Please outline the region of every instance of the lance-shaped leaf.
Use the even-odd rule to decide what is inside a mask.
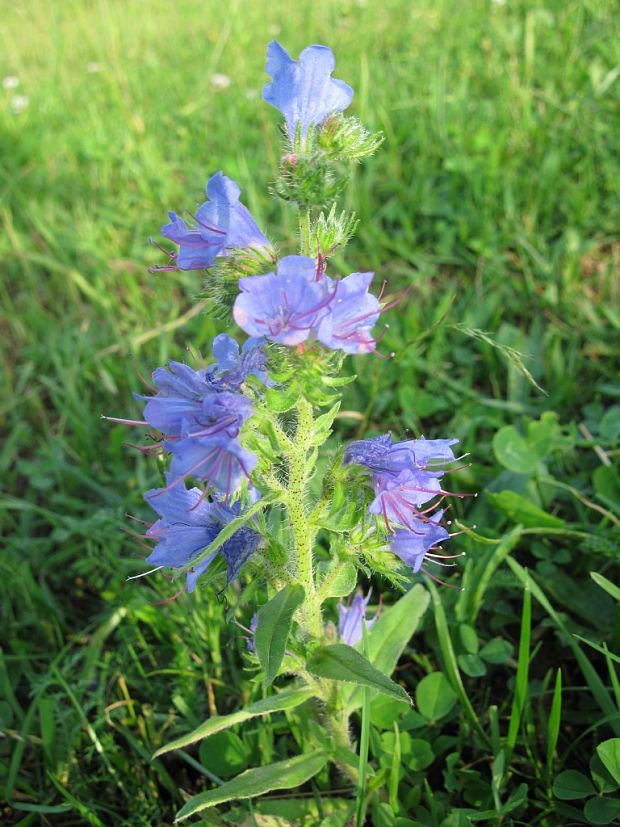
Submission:
[[[274,790],[297,788],[318,773],[327,762],[328,752],[324,750],[317,750],[312,752],[266,766],[248,770],[217,788],[200,794],[190,799],[177,814],[175,822],[179,822],[200,811],[229,801],[252,798]]]
[[[316,676],[338,681],[344,681],[368,687],[395,699],[411,703],[409,696],[405,690],[380,671],[361,653],[347,644],[334,644],[320,647],[314,652],[306,664],[307,671]]]
[[[389,675],[393,672],[400,657],[415,631],[429,603],[429,595],[421,584],[417,584],[393,605],[381,613],[368,634],[368,654],[370,662],[385,675]],[[362,691],[355,688],[345,700],[347,712],[351,712],[362,705]]]
[[[160,748],[153,757],[157,757],[172,750],[182,748],[207,737],[241,723],[251,718],[275,712],[292,709],[300,705],[313,696],[313,691],[305,687],[289,691],[285,691],[269,697],[258,700],[247,707],[231,714],[222,716],[212,716],[191,732],[184,735]]]
[[[256,652],[264,672],[264,686],[270,685],[276,677],[285,653],[286,645],[291,628],[294,613],[304,599],[304,588],[297,584],[290,584],[280,591],[267,603],[258,610],[258,622],[254,638]]]

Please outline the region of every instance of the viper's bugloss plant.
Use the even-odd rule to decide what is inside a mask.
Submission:
[[[452,537],[444,522],[445,500],[453,495],[444,486],[445,475],[455,467],[454,439],[411,439],[398,441],[386,433],[343,446],[328,442],[340,402],[339,389],[354,379],[342,369],[349,354],[378,359],[377,324],[389,308],[381,295],[372,293],[373,272],[335,277],[329,259],[350,240],[357,223],[354,215],[337,209],[335,199],[344,188],[352,165],[374,152],[382,140],[344,113],[354,96],[351,87],[331,76],[336,62],[329,47],[309,46],[296,63],[276,41],[268,46],[267,71],[271,77],[262,94],[284,117],[285,146],[272,193],[297,209],[300,254],[280,257],[241,201],[239,185],[219,171],[207,181],[207,202],[183,218],[171,211],[160,233],[177,246],[158,270],[205,270],[206,293],[239,329],[235,339],[223,332],[213,340],[213,362],[188,364],[174,361],[153,371],[153,394],[136,397],[143,406],[142,420],[116,420],[148,429],[144,453],[159,456],[166,468],[163,484],[144,496],[157,518],[144,534],[155,546],[146,560],[151,575],[160,568],[184,576],[188,593],[210,582],[223,589],[238,578],[251,581],[256,604],[239,612],[238,623],[249,625],[248,657],[262,672],[265,697],[248,711],[249,716],[305,705],[317,722],[305,735],[305,755],[245,773],[237,779],[189,800],[177,817],[182,818],[218,803],[303,784],[330,762],[357,784],[350,718],[363,704],[356,684],[400,700],[410,700],[404,689],[389,677],[429,600],[423,585],[410,583],[420,571],[437,580],[435,565],[445,565],[441,545]],[[382,610],[365,619],[370,595],[355,594],[359,572],[387,585],[392,593]],[[204,726],[159,751],[204,738]],[[218,721],[217,731],[237,722],[233,716]]]

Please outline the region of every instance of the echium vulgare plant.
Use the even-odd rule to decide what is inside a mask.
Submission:
[[[190,592],[208,582],[222,588],[241,578],[258,603],[243,620],[249,627],[248,655],[262,671],[263,697],[237,714],[209,718],[201,727],[162,748],[159,753],[182,747],[249,718],[304,706],[304,719],[316,720],[305,732],[304,754],[246,772],[221,786],[191,798],[177,815],[178,820],[219,803],[301,786],[331,762],[363,792],[366,756],[354,754],[350,716],[366,708],[373,691],[406,702],[409,694],[389,677],[429,601],[423,585],[409,582],[418,571],[438,580],[432,567],[444,564],[442,544],[450,538],[442,504],[450,495],[444,486],[445,474],[455,466],[454,439],[395,439],[390,432],[337,447],[326,446],[339,406],[339,389],[355,378],[341,370],[349,353],[379,357],[374,331],[390,304],[370,291],[374,273],[356,272],[339,279],[330,273],[330,258],[349,241],[356,228],[356,217],[336,208],[351,166],[373,153],[382,141],[355,118],[344,115],[354,93],[347,84],[332,77],[334,58],[330,48],[312,44],[294,61],[278,42],[268,46],[264,100],[282,112],[286,144],[272,193],[296,208],[299,224],[299,255],[280,256],[241,202],[239,185],[219,171],[206,184],[207,201],[183,217],[173,212],[160,232],[177,246],[159,270],[206,270],[206,291],[221,316],[230,316],[247,337],[242,344],[225,332],[214,338],[211,363],[192,365],[173,361],[153,372],[153,394],[136,397],[144,404],[142,421],[116,420],[150,429],[145,451],[168,459],[165,483],[144,495],[157,517],[144,536],[155,544],[147,560],[152,570],[171,569],[186,577],[183,589]],[[379,575],[403,595],[365,621],[369,596],[355,592],[359,572]]]

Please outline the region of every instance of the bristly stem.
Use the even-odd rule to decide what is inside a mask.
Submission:
[[[314,254],[311,248],[311,227],[310,212],[307,210],[300,209],[298,215],[300,243],[300,255],[313,257]]]
[[[317,597],[313,573],[313,552],[316,530],[310,523],[306,510],[306,487],[308,479],[308,454],[311,447],[311,435],[313,423],[313,412],[312,405],[302,397],[297,404],[298,421],[294,439],[289,441],[287,455],[289,466],[289,477],[286,498],[286,506],[293,536],[293,565],[290,575],[305,589],[305,600],[300,609],[302,624],[312,637],[321,637],[323,633],[320,608]]]

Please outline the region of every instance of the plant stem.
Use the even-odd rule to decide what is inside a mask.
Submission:
[[[305,589],[305,600],[300,609],[300,620],[307,633],[314,637],[322,637],[323,633],[321,614],[316,592],[313,573],[313,549],[316,531],[311,525],[307,515],[305,503],[308,474],[307,459],[310,448],[313,419],[312,405],[302,397],[297,404],[298,422],[294,440],[290,440],[287,452],[289,463],[289,478],[286,499],[286,504],[293,537],[293,555],[291,575]]]
[[[300,209],[298,214],[300,243],[300,255],[305,256],[312,256],[310,232],[310,211],[304,211]]]

